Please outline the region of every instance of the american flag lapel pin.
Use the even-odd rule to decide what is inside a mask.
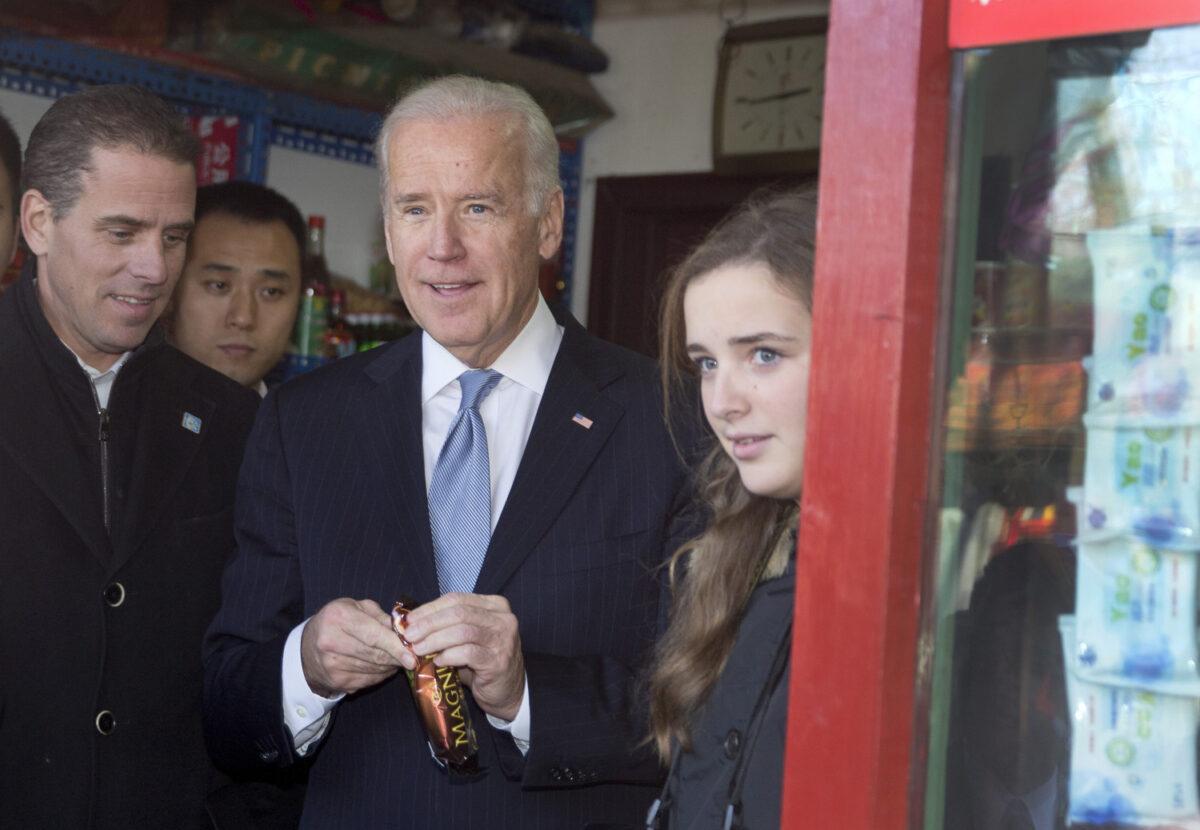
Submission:
[[[576,412],[572,419],[574,423],[586,429],[590,429],[594,423],[593,420],[583,415],[582,413]]]
[[[198,435],[200,433],[202,422],[200,418],[189,412],[185,412],[182,419],[181,426],[185,429]]]

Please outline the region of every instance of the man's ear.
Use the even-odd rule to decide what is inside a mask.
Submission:
[[[29,189],[21,196],[20,219],[22,234],[32,252],[37,256],[47,254],[54,228],[53,207],[38,189]]]
[[[548,200],[539,223],[539,253],[544,261],[551,259],[557,252],[562,240],[564,211],[564,198],[562,189],[556,189]]]

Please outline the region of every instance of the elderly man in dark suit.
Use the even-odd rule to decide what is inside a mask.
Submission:
[[[640,826],[662,771],[639,745],[646,729],[634,703],[633,680],[659,618],[659,564],[688,528],[683,468],[662,422],[653,362],[591,337],[565,312],[552,313],[537,290],[538,265],[556,253],[562,237],[563,195],[557,177],[557,142],[543,113],[523,91],[501,84],[453,76],[431,82],[403,98],[385,120],[378,145],[387,246],[401,293],[424,332],[286,384],[267,398],[251,439],[238,490],[238,554],[224,578],[224,602],[206,642],[206,730],[213,754],[230,766],[281,765],[312,758],[304,827],[566,828]],[[406,594],[418,601],[407,631],[414,652],[458,668],[470,692],[482,772],[454,778],[432,759],[401,668],[413,669],[414,657],[389,628],[389,603]]]
[[[136,87],[94,87],[58,100],[35,127],[27,145],[20,226],[32,254],[18,282],[0,298],[0,670],[0,826],[18,828],[211,828],[205,798],[219,779],[206,754],[200,722],[202,636],[217,607],[221,572],[234,547],[232,507],[237,470],[258,403],[256,395],[169,347],[155,324],[180,273],[193,218],[195,141],[169,104]]]

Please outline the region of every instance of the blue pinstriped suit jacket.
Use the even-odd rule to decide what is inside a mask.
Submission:
[[[662,774],[648,752],[634,747],[645,733],[631,682],[660,619],[661,561],[691,530],[683,469],[662,423],[654,362],[590,336],[568,314],[557,314],[565,332],[516,477],[481,571],[476,592],[505,595],[519,620],[531,694],[532,746],[526,758],[475,709],[485,775],[468,783],[452,783],[432,762],[403,676],[342,701],[312,763],[303,826],[318,828],[519,828],[523,830],[639,826]],[[415,335],[285,385],[267,399],[249,442],[239,484],[237,514],[238,554],[225,574],[222,607],[206,639],[205,725],[209,748],[218,762],[233,768],[288,765],[296,760],[281,714],[280,660],[289,629],[336,597],[372,598],[385,608],[403,594],[425,601],[438,595],[422,464],[420,336]],[[589,430],[571,420],[577,411],[594,421]]]

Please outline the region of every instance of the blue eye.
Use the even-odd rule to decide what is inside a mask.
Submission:
[[[769,365],[777,362],[780,358],[779,353],[772,349],[766,348],[758,348],[754,350],[753,359],[755,363],[762,365]]]
[[[706,356],[693,358],[693,361],[697,367],[701,375],[705,375],[709,374],[717,368],[717,361],[713,358]]]
[[[488,210],[487,206],[479,204],[473,204],[468,207],[469,212],[475,215],[484,215]]]

